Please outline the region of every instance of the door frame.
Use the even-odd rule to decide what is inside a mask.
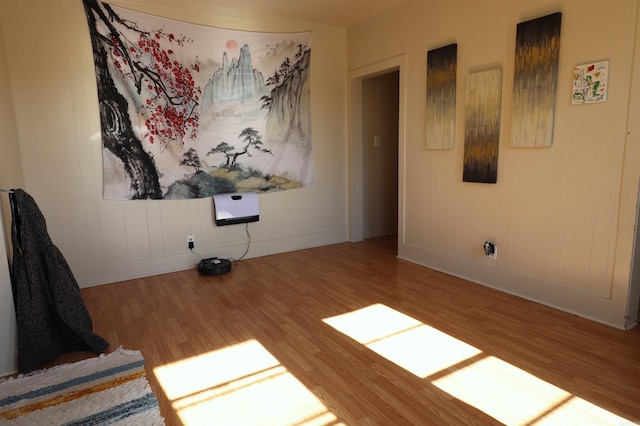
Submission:
[[[638,200],[636,203],[636,211],[633,243],[629,287],[627,299],[627,306],[625,318],[625,329],[629,330],[638,324],[640,307],[640,181],[638,187]]]
[[[353,242],[363,240],[364,224],[364,170],[363,155],[364,151],[363,128],[363,106],[362,102],[363,88],[363,80],[395,71],[399,71],[398,147],[398,256],[402,257],[402,243],[405,239],[404,212],[405,201],[406,127],[406,80],[407,58],[405,54],[355,69],[348,72],[347,108],[348,116],[348,143],[349,165],[348,185],[349,199],[349,240]]]

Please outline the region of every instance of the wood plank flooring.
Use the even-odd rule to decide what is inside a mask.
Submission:
[[[206,278],[191,270],[83,289],[82,294],[93,319],[95,331],[111,343],[111,348],[140,349],[146,359],[148,376],[168,425],[223,424],[333,425],[462,424],[566,424],[568,418],[579,424],[632,424],[640,421],[640,329],[623,332],[395,258],[395,239],[381,238],[243,260],[235,264],[229,274]]]

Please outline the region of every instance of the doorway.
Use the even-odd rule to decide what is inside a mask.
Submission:
[[[399,71],[395,70],[388,73],[373,77],[365,78],[362,86],[363,148],[363,239],[392,236],[398,236],[398,152],[399,88]]]
[[[627,309],[625,319],[625,328],[628,329],[632,328],[638,324],[640,308],[640,224],[640,186],[639,184],[638,195],[638,200],[636,204],[636,219],[633,252],[631,270],[630,283],[627,301]]]
[[[404,208],[405,200],[404,191],[405,183],[406,111],[406,80],[407,58],[405,54],[349,71],[348,76],[348,136],[349,160],[349,241],[362,241],[376,227],[370,226],[369,214],[375,214],[375,207],[365,207],[365,145],[369,145],[376,152],[375,148],[383,148],[383,135],[374,129],[372,134],[367,133],[367,139],[365,142],[365,123],[364,89],[365,83],[369,86],[368,80],[382,76],[394,81],[393,105],[398,107],[386,115],[395,119],[396,135],[394,142],[396,149],[392,161],[386,161],[395,165],[395,189],[392,200],[385,194],[385,206],[395,206],[395,213],[392,217],[396,224],[395,243],[397,256],[403,259],[405,249]],[[367,185],[367,190],[371,187],[375,196],[376,182],[371,180]],[[368,171],[376,169],[369,163],[366,167]],[[379,110],[386,111],[381,105]],[[379,136],[379,141],[373,138]],[[389,139],[385,143],[390,144]],[[372,198],[368,195],[367,200]],[[365,235],[365,224],[367,229]]]

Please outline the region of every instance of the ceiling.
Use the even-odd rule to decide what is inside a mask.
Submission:
[[[431,0],[201,0],[210,5],[280,16],[318,23],[348,28],[360,25],[372,19],[384,16],[388,16],[398,12],[426,2]]]

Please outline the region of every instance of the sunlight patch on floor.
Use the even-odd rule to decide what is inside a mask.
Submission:
[[[429,380],[437,387],[461,401],[478,409],[502,423],[510,425],[541,425],[545,424],[578,425],[593,424],[614,425],[629,424],[626,420],[557,387],[495,357],[487,355],[478,349],[385,305],[375,304],[348,313],[324,319],[324,322],[387,359],[419,377]]]
[[[389,360],[419,377],[424,378],[446,368],[478,355],[481,351],[432,327],[426,325],[406,315],[384,305],[377,304],[346,314],[324,319],[323,321]]]
[[[168,398],[185,426],[220,424],[285,425],[318,425],[337,424],[337,418],[300,382],[291,374],[256,340],[251,340],[216,351],[155,368],[154,373]]]
[[[512,425],[539,424],[585,425],[589,424],[608,425],[606,424],[619,425],[626,423],[624,419],[571,394],[512,365],[497,358],[490,356],[437,380],[433,381],[434,385],[468,404],[480,409],[501,422]]]

